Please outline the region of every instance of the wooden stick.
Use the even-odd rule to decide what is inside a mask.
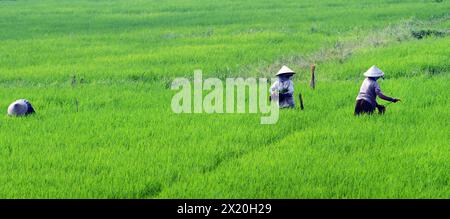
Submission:
[[[313,63],[311,66],[311,76],[310,87],[313,89],[315,89],[315,66]]]
[[[299,93],[299,97],[300,105],[300,109],[303,110],[304,108],[302,96],[300,92]]]

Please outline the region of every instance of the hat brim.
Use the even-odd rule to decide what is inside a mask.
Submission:
[[[12,103],[8,108],[8,115],[11,116],[21,116],[26,114],[28,110],[28,105],[27,107],[26,103],[16,102],[14,103]]]
[[[369,77],[383,77],[384,75],[384,73],[366,73],[368,72],[364,73],[364,76]]]
[[[281,73],[277,73],[276,76],[283,75],[287,75],[288,74],[293,75],[297,73],[293,72],[283,72]]]

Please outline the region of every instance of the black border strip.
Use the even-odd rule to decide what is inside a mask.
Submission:
[[[409,199],[400,200],[362,199],[331,200],[327,199],[323,199],[319,200],[315,199],[304,200],[298,199],[144,199],[146,200],[126,199],[113,200],[107,199],[80,199],[56,200],[52,199],[40,200],[36,199],[32,200],[16,200],[11,199],[9,200],[0,200],[0,209],[3,214],[7,212],[18,216],[24,214],[50,216],[90,216],[94,215],[105,216],[139,216],[143,218],[156,215],[165,216],[207,216],[203,213],[178,213],[181,205],[183,210],[185,206],[211,206],[209,216],[259,216],[263,217],[268,216],[306,215],[323,216],[327,215],[338,216],[347,216],[351,215],[364,217],[369,216],[392,216],[392,214],[404,216],[408,215],[417,216],[421,215],[428,216],[432,213],[443,213],[447,216],[450,208],[450,200],[429,200],[419,199],[415,200]],[[237,213],[238,205],[242,210],[244,205],[247,205],[247,213]],[[249,207],[253,207],[252,212],[248,212]],[[269,212],[267,206],[271,206]]]

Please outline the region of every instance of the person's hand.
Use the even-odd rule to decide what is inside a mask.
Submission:
[[[283,89],[279,92],[283,94],[287,92],[289,90],[287,89]]]
[[[400,99],[394,98],[392,102],[396,103],[397,102],[402,101]]]

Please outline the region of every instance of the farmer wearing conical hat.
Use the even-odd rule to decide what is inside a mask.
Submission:
[[[35,113],[35,111],[31,104],[28,100],[22,99],[21,99],[12,103],[8,108],[8,112],[7,112],[9,116],[23,116]]]
[[[286,66],[283,66],[278,72],[276,75],[279,79],[275,82],[274,82],[270,89],[271,95],[271,99],[277,99],[274,97],[278,97],[279,105],[280,108],[293,108],[295,105],[293,94],[294,92],[294,85],[291,79],[291,78],[295,73],[295,72]]]
[[[358,95],[356,99],[355,115],[359,115],[365,113],[372,114],[375,110],[376,107],[381,115],[385,111],[385,107],[383,105],[379,105],[376,101],[377,96],[384,100],[392,102],[397,102],[401,100],[399,99],[393,98],[386,96],[383,94],[377,81],[380,78],[384,78],[384,73],[380,69],[373,65],[369,70],[364,73],[365,79],[362,84]]]

